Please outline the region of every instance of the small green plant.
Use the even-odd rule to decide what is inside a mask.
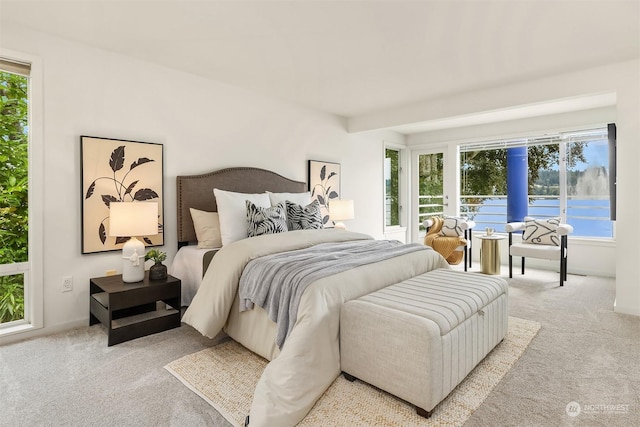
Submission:
[[[156,264],[160,263],[165,260],[167,256],[166,252],[159,251],[155,249],[151,249],[146,253],[145,257],[145,261],[148,260],[153,260]]]

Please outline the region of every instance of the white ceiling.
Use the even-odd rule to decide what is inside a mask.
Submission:
[[[64,1],[0,0],[0,22],[16,22],[35,29],[287,100],[346,117],[352,117],[458,93],[527,80],[640,57],[640,1],[535,0],[328,1],[256,1],[156,0],[116,1],[86,0]]]

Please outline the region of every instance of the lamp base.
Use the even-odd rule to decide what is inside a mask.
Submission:
[[[335,222],[334,224],[334,228],[342,230],[347,230],[347,228],[343,222]]]
[[[144,279],[145,272],[144,267],[145,247],[143,243],[135,237],[131,237],[131,239],[124,244],[122,252],[123,266],[122,281],[126,283],[131,283],[143,281]]]

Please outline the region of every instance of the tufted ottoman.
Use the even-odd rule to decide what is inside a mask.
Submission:
[[[429,417],[431,412],[506,335],[508,319],[508,284],[503,278],[445,269],[438,269],[390,286],[342,305],[340,322],[341,368],[348,380],[360,379],[415,405],[419,415]]]

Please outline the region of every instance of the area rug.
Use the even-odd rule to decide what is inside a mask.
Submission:
[[[507,336],[436,408],[428,420],[415,414],[415,407],[387,393],[360,381],[350,382],[340,375],[318,401],[299,426],[443,426],[461,426],[480,405],[523,353],[540,328],[539,323],[510,316]],[[183,383],[213,406],[234,426],[243,426],[245,418],[249,413],[254,390],[263,370],[268,362],[233,341],[227,341],[221,344],[184,357],[164,367]]]

